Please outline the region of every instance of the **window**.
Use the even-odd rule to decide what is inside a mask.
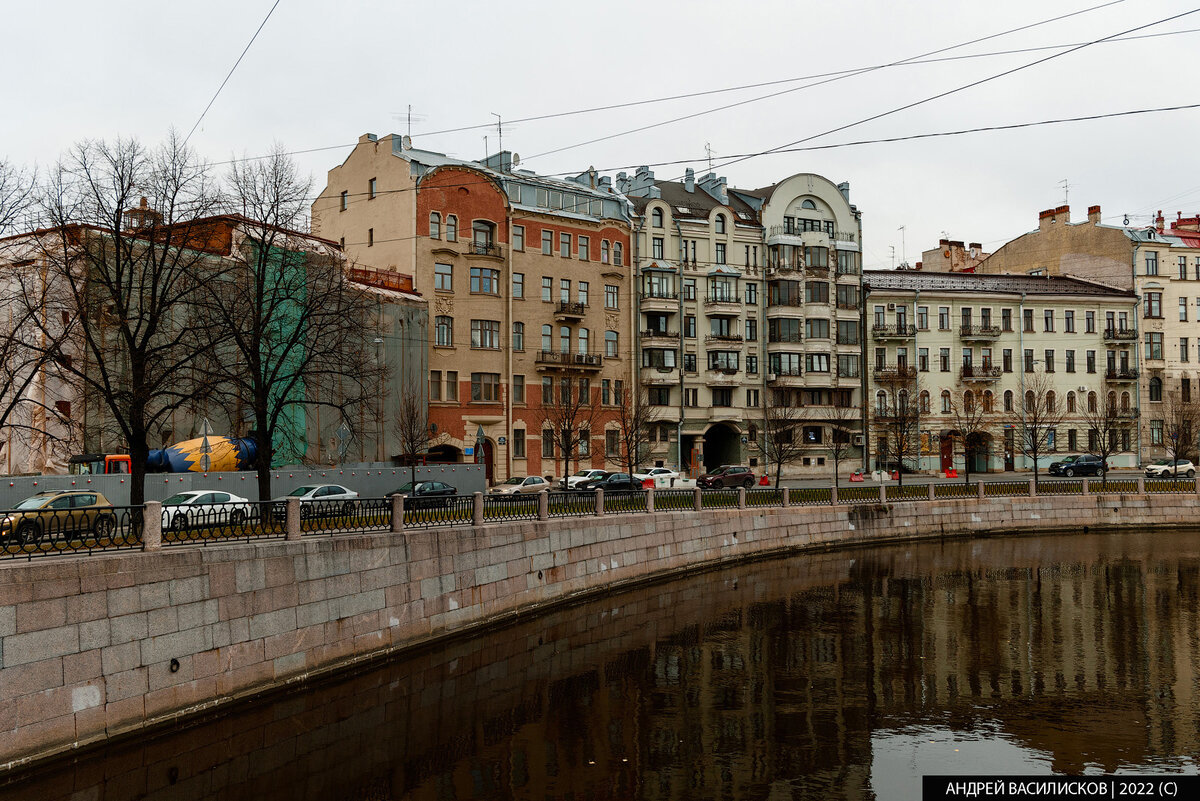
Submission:
[[[429,222],[430,238],[437,239],[441,239],[441,215],[437,212],[431,212]]]
[[[696,301],[696,283],[695,279],[688,278],[683,280],[683,299],[686,301]]]
[[[520,322],[513,322],[512,345],[513,350],[520,351],[524,351],[524,323]]]
[[[1159,292],[1147,292],[1145,296],[1145,317],[1150,318],[1158,318],[1162,317],[1161,299],[1163,293]]]
[[[579,354],[586,354],[590,351],[588,350],[590,333],[588,328],[579,328],[577,334],[577,349]]]
[[[1179,360],[1182,362],[1189,362],[1189,338],[1185,337],[1179,338]]]
[[[610,458],[615,458],[619,457],[619,445],[620,441],[619,436],[620,432],[617,430],[605,430],[605,446],[606,456]]]
[[[560,302],[566,304],[571,302],[571,281],[568,279],[560,279],[559,284],[559,298]]]
[[[610,242],[607,240],[601,240],[601,263],[606,264],[610,263]]]
[[[1072,310],[1066,310],[1064,313],[1064,330],[1068,333],[1075,333],[1075,312]]]
[[[1151,444],[1156,445],[1162,445],[1164,440],[1164,421],[1160,419],[1150,421],[1150,436]]]
[[[1065,370],[1069,373],[1073,373],[1076,371],[1075,364],[1075,350],[1065,350]]]
[[[1160,332],[1147,332],[1145,335],[1145,359],[1163,360],[1163,334]]]
[[[545,405],[554,404],[554,379],[549,376],[543,376],[542,380],[541,397],[541,402]]]
[[[614,358],[618,356],[618,332],[609,330],[605,332],[605,357]]]
[[[665,257],[664,239],[661,237],[652,237],[652,257],[656,259],[664,259]]]
[[[578,239],[578,259],[585,261],[590,261],[590,239],[586,236],[580,236]]]
[[[939,350],[940,372],[950,372],[950,348],[941,348]]]
[[[745,293],[746,303],[749,305],[757,305],[757,283],[751,282],[745,283]]]
[[[1187,276],[1187,256],[1178,256],[1178,267],[1179,279],[1186,280]]]
[[[684,405],[691,408],[695,408],[699,406],[698,397],[698,388],[684,388]]]
[[[453,291],[453,266],[448,264],[440,264],[435,264],[435,291]]]
[[[808,281],[805,286],[805,303],[828,303],[829,299],[829,286],[827,282],[817,281]]]
[[[952,410],[951,394],[948,389],[941,392],[941,413],[950,413]]]
[[[586,307],[589,303],[589,282],[585,281],[579,281],[577,285],[577,302]]]
[[[1076,396],[1074,391],[1068,391],[1066,398],[1067,405],[1066,408],[1067,413],[1076,413]]]
[[[615,309],[619,308],[619,287],[615,285],[605,285],[605,309]]]
[[[500,345],[500,321],[482,320],[471,320],[471,348],[499,349]]]
[[[759,405],[760,390],[756,389],[746,389],[746,406],[750,408],[757,408]]]
[[[687,372],[694,373],[698,372],[698,366],[697,355],[693,353],[684,354],[683,359],[683,369]]]
[[[617,266],[623,266],[623,244],[618,242],[619,243],[614,243],[614,264]]]
[[[1005,390],[1003,397],[1003,407],[1005,412],[1013,412],[1013,406],[1014,396],[1012,390]]]
[[[514,458],[526,458],[526,433],[525,429],[514,429],[512,433],[512,453]]]
[[[930,393],[927,391],[921,391],[918,398],[918,414],[930,414]]]
[[[686,338],[696,338],[696,317],[693,315],[686,315],[684,319],[684,325],[683,336]]]
[[[512,296],[516,299],[524,299],[524,279],[525,277],[523,273],[513,273]]]
[[[340,211],[344,211],[348,209],[348,191],[342,191],[340,195]]]
[[[1048,349],[1044,351],[1044,371],[1048,373],[1055,371],[1054,358],[1054,350]]]
[[[1179,321],[1188,321],[1188,299],[1183,297],[1179,298]]]
[[[471,401],[493,402],[499,400],[499,374],[489,373],[471,373]]]
[[[440,370],[431,370],[429,380],[429,395],[430,401],[440,401],[442,393],[442,374]]]
[[[919,330],[928,330],[929,321],[928,320],[928,306],[917,306],[917,326]],[[842,288],[843,287],[839,286],[839,295]],[[839,305],[841,299],[839,298]]]
[[[1147,252],[1145,258],[1145,275],[1152,276],[1158,275],[1158,256],[1157,252]]]
[[[570,258],[572,246],[572,235],[569,233],[559,233],[559,256],[565,258]]]
[[[1023,309],[1023,328],[1024,332],[1034,332],[1033,309]]]
[[[456,401],[459,399],[458,376],[458,371],[446,371],[446,388],[445,399],[451,401]]]
[[[453,340],[452,329],[453,321],[451,317],[447,316],[438,316],[435,320],[435,344],[438,346],[453,346]]]
[[[733,393],[732,388],[712,388],[712,407],[731,407],[733,404]]]
[[[1050,309],[1044,309],[1044,332],[1054,332],[1055,318],[1054,310]]]
[[[524,226],[514,226],[513,229],[512,243],[514,251],[524,251],[525,247],[525,230]]]
[[[525,376],[521,374],[514,374],[512,377],[512,399],[514,403],[525,403]]]
[[[545,302],[552,302],[553,280],[551,277],[542,277],[541,281],[542,285],[541,299]]]
[[[1149,384],[1149,400],[1153,402],[1162,402],[1162,380],[1157,376],[1151,378]]]
[[[578,455],[584,457],[590,456],[590,430],[581,428],[579,432],[578,449]]]
[[[552,255],[553,247],[553,232],[547,229],[543,229],[541,234],[542,250],[542,255]]]
[[[726,234],[726,217],[722,214],[718,214],[715,219],[715,232],[718,234]]]
[[[726,264],[726,243],[716,243],[715,248],[715,259],[717,264],[722,265]]]
[[[805,320],[805,336],[809,339],[828,339],[830,335],[829,321],[824,319],[814,319],[810,318]]]
[[[499,295],[499,271],[495,269],[478,267],[470,267],[470,291],[475,294],[484,294]]]
[[[819,353],[815,354],[811,353],[805,355],[805,362],[806,370],[811,373],[825,373],[829,372],[830,361],[829,354]]]
[[[929,348],[918,348],[918,370],[921,372],[929,372]]]
[[[1003,349],[1002,354],[1002,371],[1006,373],[1011,373],[1013,370],[1013,353],[1012,349]]]
[[[368,184],[368,199],[374,199],[377,195],[377,178],[370,178]],[[1185,261],[1184,257],[1181,257],[1181,261]]]
[[[1094,374],[1096,371],[1096,352],[1092,350],[1088,350],[1086,353],[1086,369],[1089,374]]]
[[[664,225],[664,216],[662,208],[653,208],[651,215],[652,221],[651,223],[653,228],[662,228]]]
[[[446,241],[453,242],[457,241],[457,233],[458,221],[456,215],[447,215],[446,222]]]
[[[852,320],[837,320],[837,343],[845,345],[857,345],[859,342],[859,326],[858,321]]]
[[[1034,353],[1033,349],[1024,349],[1024,372],[1031,373],[1034,371]]]
[[[1013,331],[1012,322],[1012,309],[1008,308],[1001,309],[1001,327],[1004,332],[1009,332]]]
[[[946,306],[939,307],[939,330],[950,330],[950,308]]]
[[[757,329],[757,320],[753,318],[748,318],[745,322],[745,340],[752,342],[758,340]]]
[[[1095,333],[1096,329],[1096,315],[1095,311],[1085,311],[1085,333]]]
[[[1191,403],[1190,378],[1182,378],[1180,382],[1180,394],[1182,403]],[[1129,408],[1128,399],[1128,393],[1124,393],[1122,399],[1122,408],[1126,410]]]
[[[570,352],[571,338],[571,330],[569,326],[559,326],[559,348],[560,352],[565,354]]]
[[[671,405],[671,393],[669,387],[648,387],[649,406],[667,406]]]
[[[747,372],[754,375],[758,374],[758,356],[753,354],[748,354],[746,358]]]
[[[542,432],[542,458],[554,458],[554,446],[553,431],[550,429],[544,429]]]
[[[367,246],[369,247],[373,247],[374,241],[374,229],[369,227],[368,231]]]

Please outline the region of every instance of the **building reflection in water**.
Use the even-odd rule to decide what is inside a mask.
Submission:
[[[738,567],[606,598],[239,711],[144,743],[113,746],[74,763],[60,762],[0,791],[0,796],[52,799],[332,798],[343,799],[672,799],[913,798],[922,773],[1014,773],[1194,770],[1198,739],[1200,535],[1165,534],[998,539],[852,551]]]

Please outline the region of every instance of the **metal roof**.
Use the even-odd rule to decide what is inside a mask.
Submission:
[[[863,270],[863,281],[875,290],[938,292],[970,292],[1021,295],[1077,295],[1106,296],[1116,298],[1134,298],[1133,292],[1077,279],[1057,276],[1039,276],[1000,274],[926,272],[921,271]]]

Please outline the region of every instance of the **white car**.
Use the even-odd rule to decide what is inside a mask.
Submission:
[[[531,494],[550,489],[551,485],[542,476],[514,476],[503,483],[491,488],[490,493],[502,495]]]
[[[301,517],[309,517],[341,513],[348,514],[354,510],[354,502],[359,496],[357,492],[336,484],[301,485],[286,495],[273,499],[276,514],[286,514],[286,501],[292,498],[299,498]]]
[[[666,488],[672,486],[672,479],[677,481],[680,477],[678,472],[665,467],[654,467],[642,473],[635,473],[634,478],[641,480],[652,479],[656,488]]]
[[[1195,465],[1189,460],[1174,460],[1162,459],[1146,467],[1145,472],[1146,477],[1166,478],[1181,477],[1194,478],[1196,474]]]
[[[576,489],[578,485],[604,476],[608,472],[600,469],[587,469],[581,470],[565,479],[564,489]]]
[[[222,491],[194,490],[178,493],[162,501],[162,526],[164,530],[182,531],[191,528],[198,528],[228,523],[233,526],[241,526],[251,515],[250,501],[246,498]]]

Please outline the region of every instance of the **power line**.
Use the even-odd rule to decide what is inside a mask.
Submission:
[[[190,139],[223,89],[269,19],[281,0],[275,0],[275,2],[230,70],[184,140],[184,145]]]

